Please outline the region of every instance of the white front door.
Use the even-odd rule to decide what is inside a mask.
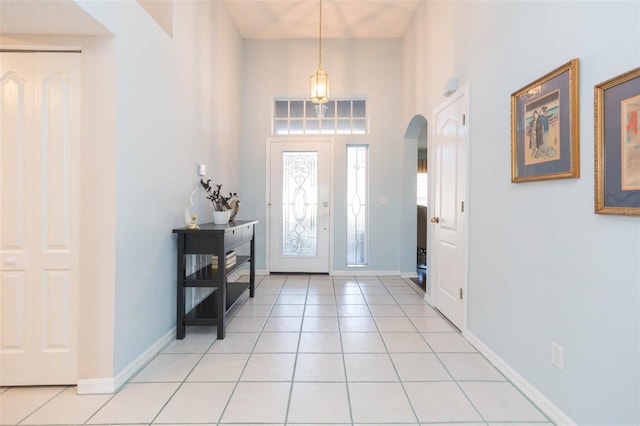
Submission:
[[[435,175],[435,203],[431,213],[434,241],[431,254],[434,305],[454,324],[462,331],[465,322],[464,295],[466,288],[466,267],[467,263],[465,207],[467,172],[468,132],[467,120],[468,102],[466,92],[462,90],[455,94],[453,98],[435,111],[435,124],[433,150],[433,171]]]
[[[75,53],[0,53],[0,339],[0,385],[70,384],[77,382],[77,278],[79,183],[80,54]]]
[[[269,272],[294,272],[329,273],[330,229],[330,205],[332,158],[331,151],[332,143],[330,139],[308,141],[303,139],[298,141],[269,139],[269,207],[268,211],[269,231]]]

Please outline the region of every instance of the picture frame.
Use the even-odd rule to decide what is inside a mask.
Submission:
[[[640,216],[640,123],[640,67],[639,67],[594,86],[595,129],[595,214]]]
[[[511,96],[511,170],[513,183],[579,177],[579,149],[578,74],[579,60],[575,58],[515,92]]]

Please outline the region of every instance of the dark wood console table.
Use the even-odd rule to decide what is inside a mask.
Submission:
[[[226,314],[245,290],[249,287],[250,297],[254,297],[255,291],[255,245],[254,240],[256,220],[238,220],[225,225],[217,225],[210,223],[200,225],[200,229],[196,230],[184,228],[174,229],[173,233],[177,234],[178,239],[177,252],[177,312],[176,339],[183,339],[185,335],[185,327],[192,325],[217,325],[217,339],[224,339],[225,320]],[[213,289],[212,293],[189,311],[185,313],[185,293],[187,287],[208,287]],[[209,263],[193,272],[187,275],[186,266],[186,255],[217,255],[218,264],[216,269]],[[241,282],[235,283],[227,281],[227,277],[247,262],[250,264],[250,277],[249,282]],[[250,252],[248,256],[237,255],[235,264],[227,269],[225,254],[246,244],[250,244]]]

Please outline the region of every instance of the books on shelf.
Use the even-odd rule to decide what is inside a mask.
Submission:
[[[226,269],[230,268],[236,264],[236,252],[234,251],[230,251],[226,253],[225,258],[225,265]],[[213,269],[218,269],[218,256],[216,255],[212,255],[211,264]]]

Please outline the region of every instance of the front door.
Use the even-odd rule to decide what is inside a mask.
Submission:
[[[431,258],[434,295],[434,304],[448,319],[460,329],[464,329],[464,295],[466,288],[466,267],[467,263],[466,246],[466,230],[465,211],[467,168],[468,134],[467,118],[468,104],[466,92],[461,91],[435,112],[434,158],[435,190],[435,202],[431,216],[431,223],[433,227],[434,244]]]
[[[309,141],[305,139],[300,141],[269,139],[269,207],[268,211],[269,223],[269,272],[287,272],[328,273],[330,268],[329,264],[330,238],[330,206],[332,158],[331,153],[332,141],[328,139]]]
[[[13,53],[0,53],[0,386],[19,385],[69,384],[77,382],[77,297],[79,206],[79,180],[80,55],[76,53]]]

